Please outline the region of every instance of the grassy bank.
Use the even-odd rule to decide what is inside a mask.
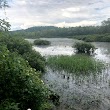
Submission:
[[[104,64],[99,61],[97,61],[93,58],[89,56],[85,55],[76,55],[72,56],[56,56],[48,58],[47,61],[48,65],[54,69],[61,70],[65,70],[66,72],[73,73],[84,74],[93,73],[97,73],[101,72],[102,68],[103,68]]]

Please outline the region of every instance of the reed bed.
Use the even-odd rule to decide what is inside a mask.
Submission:
[[[84,55],[80,54],[82,55],[75,54],[77,55],[69,56],[62,56],[64,55],[60,56],[56,56],[50,57],[47,59],[47,63],[52,69],[61,70],[59,71],[63,70],[69,73],[77,73],[84,74],[93,73],[97,73],[101,72],[104,67],[104,64],[102,62],[95,59],[94,58],[87,55]]]

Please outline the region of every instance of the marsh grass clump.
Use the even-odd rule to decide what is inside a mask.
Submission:
[[[35,40],[34,43],[34,45],[50,45],[51,44],[50,41],[44,40]]]
[[[77,53],[82,53],[89,54],[89,55],[93,53],[94,53],[95,47],[95,46],[89,43],[83,42],[77,42],[74,46],[75,50],[76,48]]]
[[[104,64],[102,62],[98,61],[95,59],[87,55],[74,55],[72,56],[59,56],[49,57],[47,60],[48,65],[54,69],[61,70],[63,70],[70,73],[75,73],[84,74],[93,73],[97,73],[101,72],[102,68],[103,70]]]

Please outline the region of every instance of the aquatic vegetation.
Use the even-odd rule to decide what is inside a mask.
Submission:
[[[77,42],[74,46],[75,50],[76,48],[77,53],[83,53],[90,54],[94,53],[95,47],[95,46],[89,43],[83,42]]]
[[[50,41],[44,40],[35,40],[34,43],[34,45],[50,45],[51,44]]]
[[[54,69],[61,70],[63,70],[70,73],[77,73],[82,74],[93,73],[97,73],[102,72],[100,71],[104,68],[104,64],[102,62],[98,61],[95,59],[87,55],[77,54],[79,55],[67,56],[57,56],[49,57],[47,60],[47,64]]]

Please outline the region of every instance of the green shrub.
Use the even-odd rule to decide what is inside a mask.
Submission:
[[[32,45],[27,41],[21,38],[17,38],[11,37],[5,36],[7,37],[0,37],[0,43],[6,45],[9,51],[12,52],[16,52],[22,55],[27,52],[31,51],[32,49]]]
[[[23,39],[11,37],[0,37],[0,43],[6,45],[9,51],[12,52],[16,52],[20,54],[24,59],[28,61],[31,67],[37,69],[35,70],[44,72],[45,70],[45,62],[44,58],[39,54],[41,53],[36,52],[33,50],[32,49],[32,45],[27,41]]]
[[[23,54],[23,58],[27,60],[32,68],[34,68],[38,71],[45,72],[45,59],[42,57],[40,53],[33,50],[30,52],[28,52]]]
[[[106,36],[101,39],[102,42],[110,42],[110,35],[108,36]]]
[[[15,101],[9,99],[5,99],[7,100],[1,101],[0,106],[0,110],[20,110],[18,106],[20,104],[16,103],[15,102]]]
[[[50,45],[51,44],[50,41],[44,40],[35,40],[34,43],[34,45]]]
[[[86,42],[95,42],[96,40],[96,36],[94,35],[90,35],[86,37],[84,37],[86,38],[81,40],[84,40]]]
[[[104,64],[100,62],[95,60],[95,59],[87,55],[83,55],[77,54],[79,55],[69,56],[58,56],[50,57],[47,59],[47,63],[51,68],[59,70],[63,70],[69,73],[80,74],[85,74],[96,73],[101,72],[101,69],[102,71],[104,65],[102,65]]]
[[[94,52],[95,48],[95,46],[89,43],[81,42],[77,42],[74,46],[75,50],[76,48],[77,53],[85,53],[90,54]]]
[[[26,61],[16,53],[10,53],[6,47],[2,46],[0,46],[0,106],[1,108],[3,104],[1,103],[7,99],[13,99],[14,101],[14,103],[12,102],[10,102],[10,104],[13,103],[13,107],[14,105],[17,107],[16,103],[17,104],[20,104],[18,105],[19,109],[22,110],[27,110],[27,108],[31,108],[33,110],[46,110],[41,107],[47,103],[48,103],[48,91],[44,85],[42,81],[39,77],[39,74],[41,73],[36,72],[34,68],[33,70]],[[17,110],[17,108],[16,109],[10,109],[13,110]],[[7,106],[8,108],[8,105]]]

